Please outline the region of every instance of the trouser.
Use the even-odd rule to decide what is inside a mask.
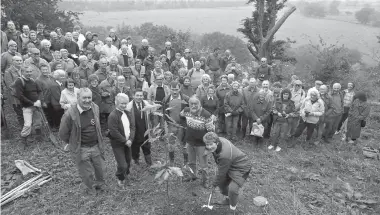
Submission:
[[[273,123],[273,116],[271,113],[268,118],[267,123],[266,122],[265,127],[263,137],[268,139],[269,137],[270,139],[270,135]]]
[[[326,125],[325,129],[323,133],[323,137],[326,138],[332,138],[335,133],[336,132],[340,121],[342,117],[342,114],[335,116],[329,116],[325,118]]]
[[[299,122],[299,124],[294,135],[296,138],[302,135],[302,134],[306,127],[307,129],[307,135],[306,140],[309,141],[312,137],[313,132],[316,127],[316,124],[308,123],[301,118]]]
[[[105,131],[108,127],[108,122],[107,124],[108,120],[108,117],[110,113],[100,113],[100,122],[102,130]]]
[[[214,86],[217,86],[219,82],[219,79],[221,75],[221,69],[217,69],[219,70],[211,71],[210,69],[209,73],[210,77],[213,82]]]
[[[61,119],[64,113],[64,110],[62,109],[60,105],[53,105],[50,110],[51,111],[50,114],[51,114],[52,126],[54,128],[59,128],[60,126]]]
[[[249,131],[250,133],[252,129],[252,125],[254,121],[252,117],[248,117],[243,114],[242,119],[242,130],[243,136],[245,136],[247,131],[246,130],[247,126],[249,127]]]
[[[239,116],[237,125],[237,129],[240,130],[242,126],[242,119],[243,113],[240,113]]]
[[[224,133],[226,132],[225,118],[225,114],[224,113],[220,113],[219,115],[218,113],[218,122],[217,120],[219,132]]]
[[[23,110],[21,105],[20,104],[16,105],[17,104],[13,104],[13,110],[14,110],[16,114],[17,120],[20,126],[23,126],[24,125]]]
[[[95,186],[100,186],[104,184],[105,183],[104,176],[104,159],[101,154],[98,145],[96,145],[92,147],[81,147],[81,157],[80,161],[76,161],[77,166],[79,173],[80,176],[83,182],[87,187],[87,188],[91,189]],[[94,169],[94,173],[93,175],[93,171]],[[94,181],[94,177],[95,175],[95,179]]]
[[[125,146],[116,147],[112,147],[113,151],[117,165],[116,177],[120,180],[123,181],[130,172],[131,156],[132,156],[130,147],[123,145]]]
[[[142,144],[145,142],[139,142],[133,141],[132,145],[131,146],[132,155],[132,159],[137,160],[139,160],[140,154],[140,146],[145,157],[151,154],[151,144],[150,142],[146,142],[143,146]]]
[[[239,118],[239,115],[231,115],[227,117],[226,116],[225,120],[227,132],[227,135],[232,136],[236,136],[237,127]]]
[[[239,192],[241,188],[238,184],[227,175],[226,176],[226,177],[218,186],[222,194],[229,197],[229,202],[231,206],[235,207],[237,204]],[[246,173],[243,173],[241,177],[245,180],[248,178],[250,171]]]
[[[275,122],[274,125],[274,130],[272,136],[272,144],[275,148],[276,147],[280,144],[278,143],[283,143],[285,140],[286,135],[289,129],[289,123],[285,121],[286,122]]]
[[[324,131],[325,131],[325,127],[326,125],[324,116],[320,117],[320,118],[317,124],[316,123],[317,139],[318,141],[322,139]]]
[[[337,131],[340,131],[342,126],[344,122],[348,117],[348,115],[350,107],[344,107],[344,111],[342,115],[342,117],[340,121],[338,126]]]
[[[41,114],[36,107],[32,106],[30,107],[28,107],[22,108],[23,112],[24,124],[23,128],[21,132],[21,137],[26,137],[30,135],[32,131],[32,125],[35,130],[41,129],[42,122],[41,121]]]
[[[289,127],[288,130],[288,135],[290,136],[294,135],[294,134],[299,123],[300,117],[298,116],[296,117],[292,117],[288,118]]]
[[[184,140],[184,129],[170,124],[168,126],[169,133],[174,133],[172,134],[176,137],[175,139],[173,138],[170,139],[170,145],[175,146],[173,145],[178,145],[180,151],[184,153],[186,153],[186,144]],[[169,147],[169,151],[174,151],[175,148],[173,147]]]
[[[52,107],[49,105],[45,108],[43,108],[43,112],[45,115],[45,117],[50,127],[53,127],[52,122],[52,109],[51,111]]]
[[[191,168],[195,175],[196,177],[197,171],[197,167],[196,162],[198,156],[198,158],[200,171],[207,173],[206,168],[207,170],[207,155],[204,154],[205,150],[206,150],[205,146],[194,146],[188,143],[186,145],[189,161],[189,167]]]

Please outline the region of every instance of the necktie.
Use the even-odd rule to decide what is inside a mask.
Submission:
[[[141,111],[141,103],[138,103],[138,110]]]

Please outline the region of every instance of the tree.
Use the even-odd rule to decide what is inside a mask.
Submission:
[[[371,15],[375,13],[376,12],[375,9],[367,7],[365,8],[363,8],[355,13],[355,16],[358,21],[363,24],[367,24],[370,23],[371,19]]]
[[[319,2],[314,2],[310,3],[306,3],[306,4],[302,10],[302,14],[305,16],[309,17],[313,17],[322,18],[326,16],[326,12],[325,8],[323,4]]]
[[[4,0],[1,1],[2,13],[1,17],[3,23],[11,20],[15,22],[16,26],[20,27],[23,25],[28,25],[33,28],[39,23],[46,24],[47,28],[52,29],[56,27],[61,27],[65,31],[71,31],[75,23],[79,23],[79,17],[78,17],[81,13],[69,11],[61,10],[58,9],[58,3],[62,0]]]
[[[279,53],[275,53],[274,46],[274,36],[287,19],[297,8],[294,6],[288,9],[276,23],[277,15],[280,10],[284,9],[286,4],[287,0],[250,0],[246,3],[249,4],[254,3],[255,10],[252,15],[252,17],[248,17],[242,20],[243,28],[236,29],[243,34],[249,41],[248,45],[248,49],[255,59],[259,60],[263,57],[267,58],[269,63],[273,59],[278,59],[282,60],[288,58]],[[287,41],[278,42],[284,45]]]
[[[339,10],[338,8],[341,2],[336,0],[332,2],[331,2],[329,6],[329,14],[334,15],[339,15]]]

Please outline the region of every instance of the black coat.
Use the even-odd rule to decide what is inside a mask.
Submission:
[[[124,129],[121,118],[122,114],[122,112],[116,109],[114,109],[110,114],[108,118],[108,122],[109,136],[111,143],[112,148],[124,146],[127,141],[126,137],[125,139],[125,134]],[[135,121],[134,117],[130,112],[126,111],[125,112],[127,115],[129,121],[130,127],[130,135],[128,139],[132,142],[134,140],[136,128],[135,127]]]

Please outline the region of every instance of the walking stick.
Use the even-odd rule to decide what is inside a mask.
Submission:
[[[42,109],[43,108],[38,108],[39,113],[40,113],[43,124],[43,126],[46,132],[45,134],[47,135],[50,141],[53,145],[55,147],[61,150],[62,150],[59,146],[61,142],[60,138],[54,135],[51,130],[50,128],[47,120]]]
[[[3,133],[4,131],[4,135],[6,139],[9,139],[9,130],[6,118],[4,113],[4,109],[1,105],[1,121],[3,124],[4,125],[2,129],[4,128]]]

